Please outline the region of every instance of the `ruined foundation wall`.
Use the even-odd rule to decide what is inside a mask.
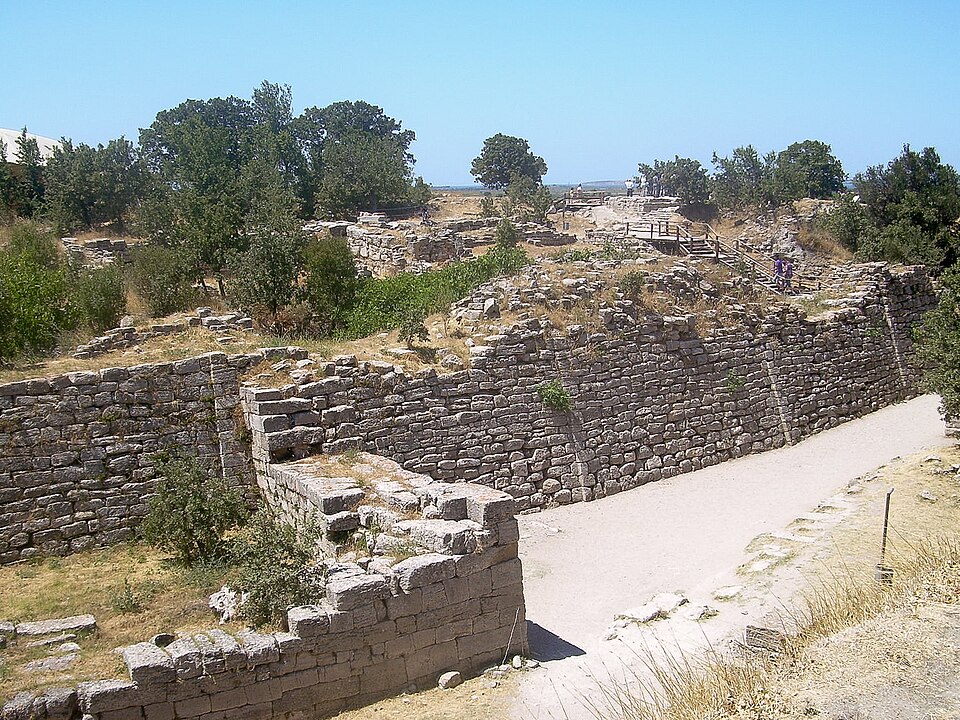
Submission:
[[[285,357],[294,352],[282,347],[248,355],[209,354],[180,361],[74,373],[46,379],[34,379],[0,385],[0,564],[38,555],[62,554],[130,539],[147,509],[146,498],[154,488],[156,454],[161,451],[174,451],[195,456],[236,486],[253,487],[253,473],[235,409],[239,401],[239,374],[268,356]]]
[[[264,634],[247,631],[232,635],[218,629],[181,637],[164,649],[145,642],[121,649],[131,679],[82,682],[76,689],[54,689],[36,697],[24,692],[3,707],[2,720],[178,720],[266,720],[325,716],[408,689],[435,686],[439,674],[452,669],[471,674],[500,663],[507,652],[523,652],[526,641],[521,565],[517,555],[517,527],[514,500],[506,494],[478,486],[463,485],[452,494],[450,484],[424,485],[423,497],[441,519],[422,522],[447,523],[470,528],[485,541],[470,552],[426,553],[377,570],[344,563],[331,568],[322,603],[288,610],[288,631]]]
[[[441,375],[429,369],[411,377],[387,363],[359,363],[351,357],[338,358],[326,367],[326,379],[283,390],[251,390],[247,401],[252,420],[254,458],[266,462],[318,451],[339,452],[355,447],[394,459],[410,470],[448,481],[465,480],[505,490],[525,509],[588,500],[751,453],[776,448],[916,394],[920,373],[912,362],[911,326],[936,302],[924,269],[908,268],[892,272],[880,264],[859,269],[860,291],[820,317],[807,320],[796,306],[783,305],[761,320],[746,319],[737,327],[698,332],[696,316],[664,317],[649,315],[626,302],[600,312],[605,326],[599,333],[576,327],[562,333],[543,329],[535,322],[471,349],[471,370]],[[573,400],[570,411],[549,410],[537,395],[538,384],[557,379]]]

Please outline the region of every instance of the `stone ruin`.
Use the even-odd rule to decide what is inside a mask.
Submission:
[[[258,367],[275,361],[307,362],[305,350],[278,347],[244,355],[209,354],[186,360],[0,384],[0,563],[74,551],[133,538],[156,480],[155,457],[163,449],[188,448],[254,501],[259,496],[295,526],[316,518],[328,554],[326,594],[317,605],[290,609],[286,632],[229,634],[216,629],[183,636],[164,649],[146,642],[123,649],[130,679],[92,682],[38,696],[19,695],[4,706],[3,720],[91,716],[95,720],[216,720],[240,712],[253,719],[329,713],[410,687],[432,685],[446,669],[474,673],[524,645],[523,594],[515,513],[592,500],[750,453],[780,447],[919,392],[910,329],[936,301],[923,268],[848,267],[837,280],[850,290],[813,318],[791,304],[775,304],[762,315],[740,310],[726,326],[704,327],[695,314],[660,315],[621,295],[598,308],[596,325],[557,328],[534,316],[512,321],[469,347],[469,367],[444,373],[432,368],[409,374],[397,365],[342,356],[315,360],[293,379],[259,378]],[[558,296],[544,282],[485,297],[521,313],[539,302],[574,303],[598,294],[597,278],[585,263],[581,277],[567,278]],[[538,392],[547,381],[559,383],[570,399],[571,410],[551,409]],[[668,271],[650,280],[703,290],[700,278]]]
[[[129,250],[126,240],[122,238],[97,238],[84,240],[68,237],[63,237],[61,242],[67,254],[83,265],[94,267],[101,267],[114,264],[124,264],[130,262]]]

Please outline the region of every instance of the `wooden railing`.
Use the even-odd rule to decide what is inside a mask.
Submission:
[[[708,225],[708,231],[701,236],[692,235],[684,226],[668,221],[651,221],[638,223],[627,223],[625,233],[661,246],[667,251],[672,248],[675,254],[691,256],[712,257],[715,262],[725,265],[738,274],[757,280],[771,291],[785,293],[784,289],[778,282],[773,270],[774,258],[763,256],[763,262],[741,245],[739,240],[731,242],[721,236]],[[791,290],[796,291],[819,289],[819,279],[795,272],[791,282]]]

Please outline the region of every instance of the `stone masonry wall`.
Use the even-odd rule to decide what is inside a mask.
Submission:
[[[174,362],[74,373],[46,379],[34,379],[0,385],[0,564],[39,555],[62,554],[129,539],[146,511],[146,495],[153,490],[155,454],[162,450],[180,451],[200,458],[233,483],[253,488],[252,468],[235,419],[240,373],[267,357],[304,356],[280,347],[249,355],[210,354]]]
[[[131,679],[85,682],[74,688],[48,690],[37,697],[23,692],[3,707],[2,720],[211,720],[265,720],[327,716],[348,707],[356,707],[407,688],[435,686],[439,674],[450,669],[472,674],[501,662],[506,653],[523,651],[526,641],[521,565],[516,553],[518,536],[514,500],[505,494],[475,485],[425,484],[418,489],[425,513],[439,518],[431,522],[471,528],[484,542],[469,552],[433,552],[408,558],[390,567],[343,564],[330,567],[324,600],[318,604],[288,610],[288,631],[265,634],[247,631],[232,635],[218,629],[179,638],[164,648],[145,642],[121,649]]]
[[[882,265],[867,265],[858,270],[861,289],[820,317],[808,320],[796,306],[782,305],[764,319],[745,316],[740,326],[699,333],[695,316],[661,317],[644,313],[627,300],[600,311],[605,328],[597,333],[578,326],[561,333],[542,328],[536,320],[471,349],[472,369],[443,375],[427,369],[411,377],[387,363],[359,363],[349,355],[327,363],[325,379],[283,389],[244,389],[251,424],[253,457],[260,462],[358,448],[394,459],[410,470],[448,481],[464,480],[501,489],[517,498],[521,510],[589,500],[746,454],[775,448],[916,394],[920,372],[912,363],[911,327],[935,301],[929,279],[922,267],[892,271]],[[546,380],[558,380],[572,399],[572,411],[549,410],[540,399],[536,388]]]

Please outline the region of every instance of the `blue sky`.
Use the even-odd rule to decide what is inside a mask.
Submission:
[[[828,142],[849,173],[895,158],[903,144],[936,147],[944,161],[960,167],[960,2],[884,1],[780,2],[589,1],[509,2],[339,0],[335,2],[85,1],[8,0],[3,4],[4,36],[0,126],[93,144],[123,135],[134,139],[156,114],[185,100],[234,95],[246,98],[263,79],[292,85],[295,112],[345,99],[369,101],[416,132],[416,172],[435,185],[471,183],[469,167],[486,137],[498,132],[525,137],[549,165],[548,183],[624,178],[636,172],[636,164],[679,154],[709,163],[713,151],[725,156],[736,146],[752,144],[764,153],[807,138]]]

